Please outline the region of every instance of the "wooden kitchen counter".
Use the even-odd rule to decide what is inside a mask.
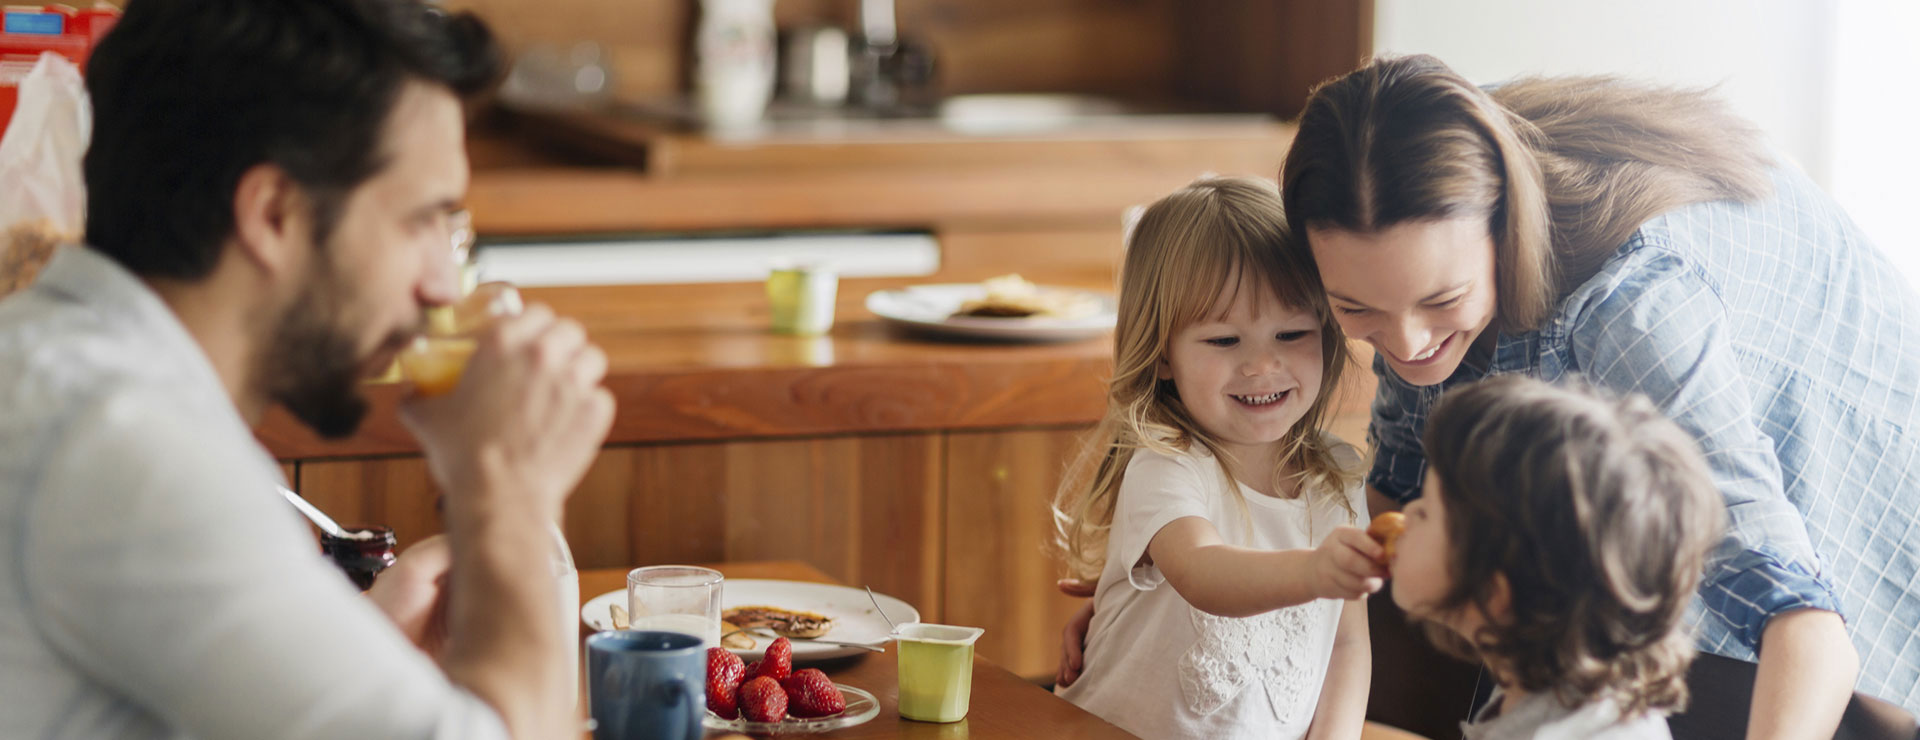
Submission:
[[[835,328],[827,337],[800,337],[770,333],[762,285],[745,283],[686,286],[626,286],[527,290],[527,299],[551,304],[558,313],[580,320],[609,357],[608,385],[619,407],[608,444],[810,436],[899,431],[1087,424],[1099,419],[1111,352],[1111,335],[1063,344],[1014,344],[955,341],[907,333],[883,323],[863,308],[867,293],[920,280],[842,280]],[[359,434],[339,442],[324,442],[277,409],[257,433],[281,459],[313,459],[415,453],[418,448],[393,411],[403,391],[394,387],[372,387],[373,410]]]

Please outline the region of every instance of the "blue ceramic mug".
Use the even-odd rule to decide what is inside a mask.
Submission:
[[[594,740],[699,740],[704,734],[702,723],[705,712],[704,682],[706,659],[701,638],[681,633],[653,631],[612,631],[595,634],[586,640],[588,688]]]

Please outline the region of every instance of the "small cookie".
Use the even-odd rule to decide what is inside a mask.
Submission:
[[[1405,516],[1398,512],[1386,512],[1374,518],[1367,529],[1367,534],[1382,546],[1384,551],[1382,562],[1390,565],[1395,557],[1395,542],[1405,529]]]

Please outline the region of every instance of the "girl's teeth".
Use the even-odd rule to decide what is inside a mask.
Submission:
[[[1284,394],[1284,392],[1257,396],[1234,396],[1237,400],[1254,405],[1259,405],[1271,403],[1280,399]]]

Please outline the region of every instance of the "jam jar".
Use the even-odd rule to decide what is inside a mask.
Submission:
[[[371,586],[379,572],[394,564],[396,540],[393,530],[385,525],[346,529],[346,538],[323,533],[321,537],[322,550],[339,566],[360,590],[365,591]]]

